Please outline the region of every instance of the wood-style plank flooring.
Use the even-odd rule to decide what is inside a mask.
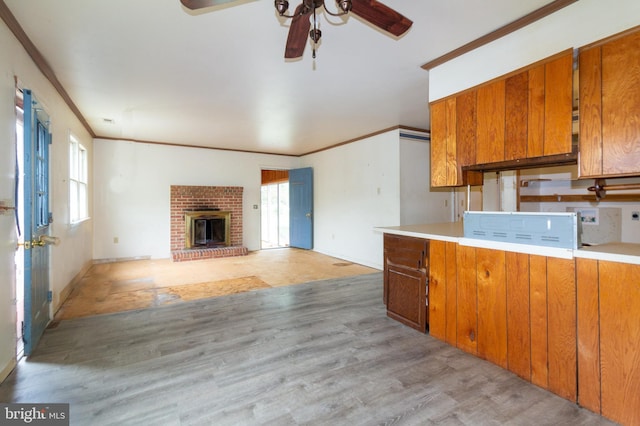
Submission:
[[[55,315],[55,321],[59,320],[159,306],[265,288],[304,283],[317,280],[373,273],[376,269],[324,255],[314,251],[291,248],[252,251],[246,256],[240,256],[181,262],[173,262],[169,259],[151,259],[100,263],[93,265],[80,281]]]
[[[389,319],[382,303],[382,273],[376,273],[260,290],[133,311],[66,320],[47,330],[33,356],[22,362],[0,387],[0,400],[20,402],[70,402],[72,425],[367,425],[381,424],[426,425],[601,425],[610,423],[578,406],[526,382],[511,373]]]

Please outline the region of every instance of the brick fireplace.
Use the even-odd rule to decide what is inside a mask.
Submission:
[[[171,237],[171,248],[172,260],[176,262],[212,258],[246,255],[249,251],[243,245],[243,188],[227,186],[172,186],[170,191]],[[229,218],[227,241],[224,245],[217,244],[213,246],[202,245],[189,247],[187,231],[189,217],[197,212],[196,216],[200,217],[209,210],[214,215],[218,212],[225,214]]]

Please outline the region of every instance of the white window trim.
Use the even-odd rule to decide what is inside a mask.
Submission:
[[[69,131],[69,204],[69,221],[71,225],[78,224],[90,219],[89,214],[89,207],[88,203],[89,199],[88,156],[88,151],[76,137]],[[84,188],[84,206],[81,206],[82,201],[82,188]]]

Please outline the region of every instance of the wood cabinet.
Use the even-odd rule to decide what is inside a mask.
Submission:
[[[581,49],[579,55],[580,139],[579,143],[580,149],[579,172],[581,177],[608,177],[640,175],[640,26],[632,30]]]
[[[424,239],[394,235],[384,234],[384,301],[387,307],[387,315],[392,318],[425,333],[428,320],[427,301],[428,241]]]
[[[430,241],[429,300],[429,332],[432,336],[511,371],[523,378],[572,401],[577,401],[576,296],[574,260],[531,255],[465,246],[437,241]]]
[[[579,403],[589,409],[622,424],[640,424],[640,265],[585,259],[576,259],[578,334],[578,367]]]
[[[435,187],[470,185],[482,185],[482,174],[475,172],[463,172],[461,167],[474,164],[476,160],[476,95],[473,91],[456,97],[449,98],[431,104],[431,185]]]
[[[506,168],[517,168],[525,164],[527,160],[537,159],[539,165],[544,165],[544,157],[560,156],[572,153],[572,113],[573,51],[568,50],[510,74],[453,96],[431,103],[431,186],[482,185],[482,172],[469,167],[483,166],[488,169],[504,162],[510,162]],[[563,161],[553,157],[553,162]]]

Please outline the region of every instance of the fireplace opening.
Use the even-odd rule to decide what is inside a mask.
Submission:
[[[196,248],[225,247],[230,246],[230,223],[231,213],[229,212],[204,210],[206,211],[197,211],[185,212],[185,248],[189,249]]]

